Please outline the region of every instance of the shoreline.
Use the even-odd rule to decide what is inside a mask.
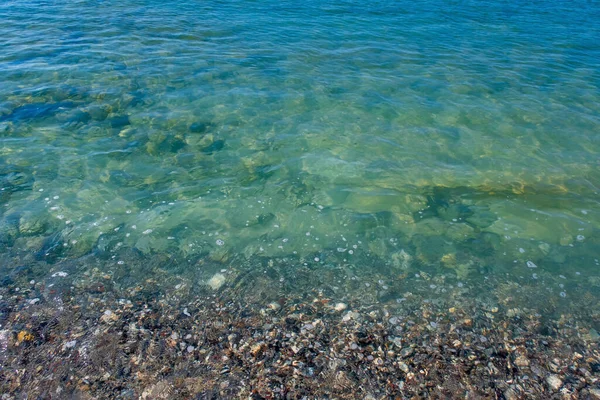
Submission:
[[[219,287],[186,283],[171,273],[160,278],[155,269],[153,278],[124,287],[114,284],[114,277],[100,268],[81,269],[89,259],[84,259],[79,267],[69,260],[50,267],[53,272],[71,262],[72,269],[63,276],[55,272],[27,287],[25,278],[1,288],[2,316],[0,336],[1,391],[5,398],[90,398],[149,399],[236,398],[270,399],[331,398],[341,399],[364,398],[499,398],[510,399],[533,398],[600,398],[600,358],[599,337],[593,326],[599,322],[597,305],[574,303],[553,314],[534,308],[513,308],[509,299],[501,302],[499,291],[476,297],[470,288],[446,284],[444,289],[424,297],[425,290],[440,284],[440,279],[407,281],[401,299],[374,302],[368,291],[375,288],[364,283],[365,291],[351,298],[336,289],[317,271],[312,278],[321,278],[322,285],[293,293],[277,286],[278,274],[261,274],[240,286],[241,271],[226,274]],[[535,298],[536,288],[520,287],[518,291]]]

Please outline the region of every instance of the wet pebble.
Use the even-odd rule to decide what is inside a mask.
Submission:
[[[561,379],[556,375],[552,374],[553,375],[549,375],[546,379],[546,381],[548,385],[552,390],[557,391],[559,390],[563,383]]]

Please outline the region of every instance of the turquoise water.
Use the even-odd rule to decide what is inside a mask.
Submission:
[[[600,289],[600,209],[599,205],[600,167],[600,6],[593,2],[436,2],[417,3],[333,1],[286,2],[34,1],[4,1],[0,7],[0,202],[1,252],[52,264],[89,255],[104,260],[111,271],[127,263],[128,250],[149,258],[165,254],[187,262],[190,270],[204,259],[227,268],[260,259],[288,260],[288,268],[349,265],[365,274],[385,272],[391,278],[417,274],[448,275],[465,282],[491,276],[505,280],[563,279],[564,283],[548,285],[546,296],[568,302],[577,286],[597,296]]]

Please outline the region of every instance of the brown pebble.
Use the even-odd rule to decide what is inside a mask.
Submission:
[[[528,367],[529,365],[529,361],[525,356],[521,355],[519,355],[515,360],[515,365],[517,365],[519,367]]]

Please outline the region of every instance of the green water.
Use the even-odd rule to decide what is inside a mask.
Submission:
[[[494,276],[509,281],[564,277],[564,284],[550,286],[548,297],[569,299],[569,285],[584,285],[597,295],[599,279],[600,91],[598,29],[593,22],[599,7],[584,10],[553,3],[541,14],[534,8],[491,4],[489,12],[455,5],[450,22],[444,13],[424,6],[402,9],[383,1],[360,13],[352,3],[290,5],[161,3],[151,1],[56,4],[16,1],[0,6],[1,35],[4,43],[0,59],[0,223],[2,251],[52,263],[89,255],[108,260],[107,268],[118,268],[128,262],[123,253],[133,250],[147,258],[165,254],[188,262],[191,269],[203,258],[228,268],[255,258],[289,259],[288,268],[349,265],[365,274],[385,272],[391,278],[423,272],[469,281]]]

